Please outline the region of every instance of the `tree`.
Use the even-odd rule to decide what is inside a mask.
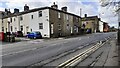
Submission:
[[[120,0],[99,0],[100,3],[102,7],[108,7],[109,8],[111,6],[115,7],[115,12],[117,13],[118,17],[118,43],[120,46]]]
[[[109,8],[111,6],[115,8],[115,12],[118,13],[120,9],[120,0],[99,0],[100,5],[103,7],[108,7]]]

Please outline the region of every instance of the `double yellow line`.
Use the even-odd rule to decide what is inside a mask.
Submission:
[[[101,41],[100,43],[98,43],[95,45],[91,47],[79,54],[66,61],[63,63],[60,64],[60,66],[59,64],[57,68],[64,68],[68,66],[75,66],[76,65],[83,60],[93,53],[98,49],[103,46],[106,42],[102,43]]]

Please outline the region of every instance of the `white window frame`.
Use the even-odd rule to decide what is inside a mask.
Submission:
[[[14,19],[14,23],[16,21],[15,17]]]
[[[61,18],[60,13],[59,11],[58,14],[58,18]]]
[[[51,24],[51,34],[54,34],[54,26],[55,25]]]
[[[43,29],[43,23],[39,23],[39,29]]]
[[[66,15],[66,19],[68,22],[69,18],[69,15],[67,13]]]
[[[12,18],[11,16],[10,21],[12,24]]]
[[[23,16],[20,16],[20,21],[24,20],[23,19]]]
[[[35,18],[33,17],[35,16],[31,15],[31,19]]]
[[[41,17],[42,17],[42,11],[38,11],[38,16]]]

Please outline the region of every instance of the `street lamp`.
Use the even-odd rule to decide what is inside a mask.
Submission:
[[[118,43],[120,46],[120,23],[119,21],[118,28]]]
[[[118,15],[118,43],[120,46],[120,9],[119,5],[120,7],[120,2],[118,2],[118,11],[117,9]]]

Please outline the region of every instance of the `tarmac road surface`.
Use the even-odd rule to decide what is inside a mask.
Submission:
[[[115,32],[113,33],[99,33],[83,36],[72,38],[63,39],[59,39],[47,41],[40,40],[34,41],[35,42],[30,41],[19,43],[12,44],[8,45],[2,46],[2,65],[5,66],[27,66],[35,64],[41,61],[46,60],[53,57],[58,56],[60,54],[64,53],[68,51],[70,51],[79,47],[82,47],[86,45],[87,46],[92,43],[97,43],[99,41],[104,40],[109,37],[113,37],[117,34]]]

